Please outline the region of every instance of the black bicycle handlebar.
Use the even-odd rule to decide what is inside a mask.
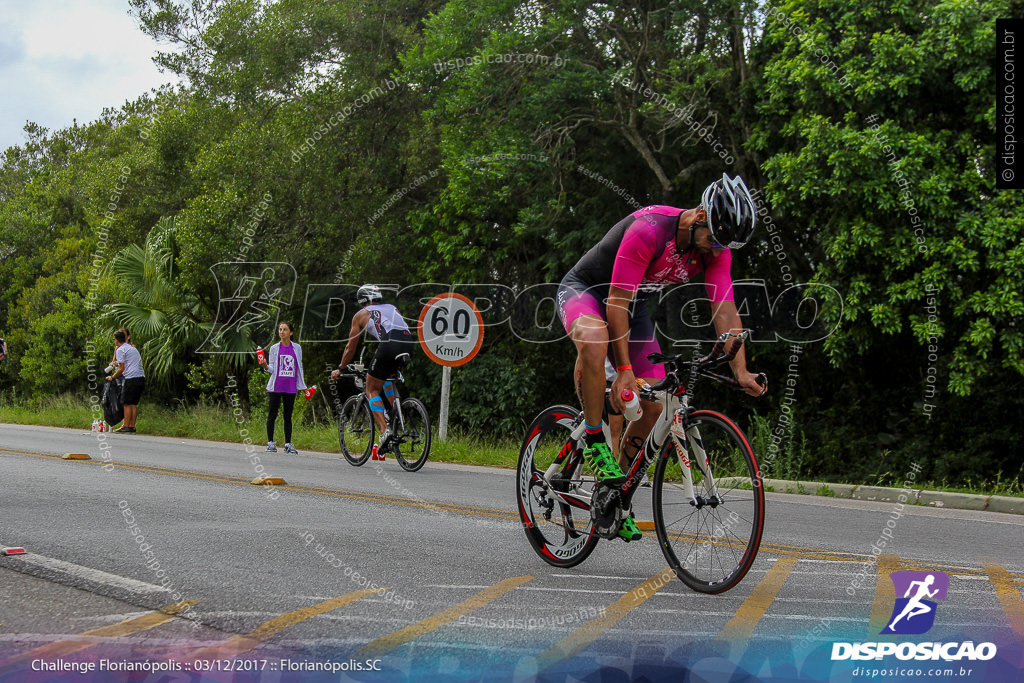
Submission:
[[[730,362],[736,357],[750,331],[745,330],[738,334],[726,332],[719,336],[711,350],[707,355],[695,361],[683,359],[682,355],[667,355],[659,353],[648,354],[648,358],[652,363],[665,365],[667,370],[666,377],[649,387],[646,391],[654,392],[674,389],[680,382],[676,374],[680,369],[689,368],[695,370],[696,374],[716,381],[737,390],[746,390],[737,380],[711,371],[710,368],[725,362]],[[761,372],[755,380],[761,387],[767,387],[767,376]],[[731,339],[733,340],[726,351],[726,344]]]

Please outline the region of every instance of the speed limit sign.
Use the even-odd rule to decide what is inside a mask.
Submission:
[[[482,316],[472,301],[463,295],[457,293],[449,292],[437,296],[430,300],[422,310],[419,317],[419,328],[420,344],[426,355],[439,364],[450,367],[460,366],[470,361],[478,352],[482,344],[484,328]]]

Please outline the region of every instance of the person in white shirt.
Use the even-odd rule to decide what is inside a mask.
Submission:
[[[113,381],[123,376],[125,380],[122,396],[122,401],[124,408],[124,420],[121,426],[115,433],[126,434],[136,434],[136,424],[138,412],[138,404],[145,387],[145,376],[142,366],[141,355],[135,347],[127,343],[127,333],[123,328],[114,333],[115,345],[115,357],[116,370],[106,377],[106,381]]]

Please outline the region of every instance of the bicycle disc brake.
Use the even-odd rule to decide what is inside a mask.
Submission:
[[[621,529],[625,514],[621,507],[621,494],[618,489],[599,484],[593,492],[591,500],[591,514],[594,530],[601,538],[612,539],[616,537]]]

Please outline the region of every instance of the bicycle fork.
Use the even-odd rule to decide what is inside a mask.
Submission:
[[[685,424],[688,407],[685,403],[673,415],[670,431],[674,448],[683,478],[684,493],[690,500],[691,505],[699,509],[707,505],[715,508],[722,502],[716,493],[706,498],[697,495],[694,486],[691,465],[696,464],[706,480],[705,490],[718,492],[698,426]],[[688,444],[692,449],[692,459],[686,448]]]
[[[706,505],[717,506],[721,501],[715,496],[705,498],[697,495],[694,485],[691,466],[695,463],[708,482],[707,490],[716,490],[708,459],[697,425],[688,425],[686,417],[690,409],[685,396],[681,405],[674,410],[670,420],[659,421],[645,441],[643,447],[643,459],[637,462],[640,469],[645,470],[659,455],[665,438],[670,438],[682,476],[684,493],[694,507],[700,508]],[[630,482],[638,475],[631,469]]]

